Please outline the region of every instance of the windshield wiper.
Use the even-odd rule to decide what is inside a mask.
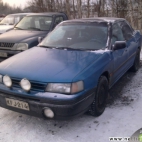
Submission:
[[[42,47],[49,48],[55,48],[55,47],[42,45],[38,45],[38,47]]]
[[[84,51],[89,50],[93,50],[91,49],[86,49],[78,48],[66,47],[56,47],[56,49],[65,49],[78,50]]]
[[[97,49],[83,49],[79,48],[65,47],[58,47],[50,46],[42,45],[38,45],[38,47],[52,48],[53,50],[53,48],[58,49],[65,49],[78,50],[85,51],[89,50],[90,52],[90,50],[94,51],[95,50],[99,50]]]
[[[24,30],[24,29],[17,27],[13,27],[19,29],[20,30]]]
[[[33,27],[28,27],[28,29],[31,29],[41,31],[41,29]]]

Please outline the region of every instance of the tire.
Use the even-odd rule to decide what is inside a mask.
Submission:
[[[137,49],[137,50],[134,62],[133,66],[131,67],[131,71],[135,72],[138,71],[140,64],[140,49]]]
[[[104,111],[106,106],[106,102],[108,95],[108,87],[109,89],[108,85],[108,81],[106,77],[105,76],[101,76],[98,82],[97,88],[95,93],[95,97],[92,104],[91,104],[89,112],[92,116],[100,116]]]

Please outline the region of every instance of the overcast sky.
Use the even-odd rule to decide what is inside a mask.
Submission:
[[[14,6],[14,5],[17,6],[21,6],[22,8],[26,5],[27,1],[30,1],[28,0],[3,0],[3,2],[7,2],[9,5]]]

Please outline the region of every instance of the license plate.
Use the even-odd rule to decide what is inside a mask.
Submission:
[[[0,57],[7,57],[7,53],[0,52]]]
[[[6,98],[6,104],[9,106],[21,109],[29,111],[30,109],[29,108],[29,104],[25,102],[17,100]]]

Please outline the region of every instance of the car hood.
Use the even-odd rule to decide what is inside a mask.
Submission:
[[[15,25],[0,25],[0,33],[3,33],[7,31],[8,30],[12,29],[14,26]]]
[[[0,63],[0,74],[4,75],[8,75],[14,78],[20,79],[25,78],[26,78],[33,81],[44,82],[72,82],[73,78],[91,64],[95,62],[102,56],[103,56],[103,53],[91,52],[87,51],[69,50],[43,48],[39,47],[35,47],[28,50],[18,54]]]
[[[5,33],[0,36],[0,42],[5,42],[14,43],[18,43],[26,39],[34,37],[37,37],[44,34],[46,35],[48,32],[49,31],[37,31],[23,30],[12,30],[10,31],[9,31]]]

